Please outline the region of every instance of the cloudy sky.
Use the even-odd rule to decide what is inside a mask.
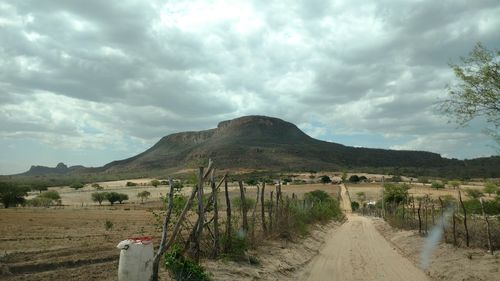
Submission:
[[[181,131],[213,128],[220,121],[251,114],[275,116],[294,123],[307,133],[319,139],[355,146],[433,151],[447,157],[470,158],[496,154],[490,138],[483,134],[484,122],[476,119],[469,127],[459,128],[435,111],[435,103],[446,95],[446,85],[455,81],[448,64],[467,54],[479,40],[489,49],[500,47],[500,5],[499,1],[437,1],[431,0],[409,1],[390,0],[378,1],[355,0],[335,1],[148,1],[54,0],[12,1],[0,0],[0,155],[0,175],[26,171],[32,164],[53,166],[62,161],[69,165],[97,166],[141,152],[156,142],[162,136]]]

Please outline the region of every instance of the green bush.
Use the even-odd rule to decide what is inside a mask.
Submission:
[[[51,206],[53,202],[50,198],[46,198],[38,196],[34,198],[29,200],[26,202],[28,206],[37,207],[47,207]]]
[[[246,260],[246,252],[249,248],[249,244],[246,235],[241,234],[233,232],[230,238],[226,234],[222,235],[222,240],[221,238],[222,245],[226,245],[230,242],[231,247],[229,248],[229,252],[225,253],[224,257],[228,258],[234,261],[242,261]]]
[[[132,186],[136,186],[139,184],[132,182],[130,182],[130,181],[126,183],[126,186],[130,187]]]
[[[401,184],[387,183],[385,184],[384,185],[384,201],[390,203],[394,203],[398,204],[408,199],[408,190],[411,188],[406,184]]]
[[[5,182],[0,182],[0,201],[4,206],[4,208],[8,208],[12,206],[15,206],[19,204],[24,204],[26,201],[25,197],[30,189],[29,187],[17,185],[17,184]]]
[[[72,184],[71,183],[70,188],[72,188],[76,190],[80,189],[84,187],[84,184],[77,182],[76,182]]]
[[[204,270],[203,267],[190,259],[183,256],[181,252],[180,247],[174,245],[171,250],[164,255],[165,261],[165,266],[168,271],[173,279],[180,281],[209,281],[211,280]]]
[[[441,189],[445,188],[445,184],[442,182],[438,181],[434,181],[431,183],[431,187],[437,190],[440,189]]]
[[[351,207],[352,211],[357,211],[355,210],[359,209],[360,205],[358,202],[354,201],[351,202]]]
[[[232,201],[232,206],[236,208],[240,211],[242,211],[242,207],[243,207],[241,203],[241,198],[239,197],[235,197]],[[255,204],[255,200],[252,198],[248,198],[248,196],[245,200],[246,204],[245,204],[247,212],[251,210],[254,206]]]

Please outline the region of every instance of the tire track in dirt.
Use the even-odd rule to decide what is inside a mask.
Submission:
[[[330,233],[321,251],[299,275],[299,280],[318,281],[354,281],[371,280],[398,281],[402,280],[409,281],[427,281],[429,280],[425,273],[416,267],[408,260],[399,254],[379,232],[375,228],[372,221],[368,218],[351,214],[352,211],[349,196],[346,188],[342,183],[341,188],[341,206],[347,216],[347,221],[338,229]]]

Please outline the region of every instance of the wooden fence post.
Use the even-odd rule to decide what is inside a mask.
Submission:
[[[273,226],[274,224],[273,219],[274,221],[273,212],[273,208],[274,202],[273,195],[274,191],[270,191],[270,197],[269,214],[269,228],[271,233],[273,230]]]
[[[265,218],[265,184],[267,183],[263,182],[262,184],[261,199],[261,216],[263,232],[266,233],[267,233],[267,228]]]
[[[444,241],[445,243],[447,242],[446,227],[445,229],[446,224],[444,214],[444,204],[441,198],[439,196],[438,198],[440,203],[441,209],[441,218],[443,234]]]
[[[231,204],[228,191],[228,184],[227,179],[226,177],[224,184],[225,182],[225,189],[226,209],[227,216],[226,227],[226,239],[224,247],[224,252],[227,253],[231,250],[232,239],[232,235],[231,231],[232,227],[231,216]]]
[[[239,181],[240,195],[241,202],[242,218],[242,227],[245,233],[246,236],[248,233],[249,225],[248,227],[247,208],[245,194],[245,193],[242,181]]]
[[[422,229],[421,212],[421,203],[422,205],[421,198],[418,203],[418,209],[417,211],[418,215],[419,229],[419,234],[422,234]]]
[[[256,189],[256,198],[255,203],[252,214],[252,220],[251,239],[251,243],[254,248],[255,246],[255,235],[256,217],[256,212],[259,200],[259,187],[257,184]]]
[[[480,202],[482,211],[483,217],[486,223],[487,236],[488,242],[488,246],[490,254],[493,255],[493,248],[491,238],[491,234],[489,221],[484,209],[484,205],[483,200],[484,199],[480,198]]]
[[[173,208],[173,200],[174,186],[172,178],[169,177],[169,182],[170,186],[167,205],[167,212],[164,219],[163,224],[162,234],[160,244],[156,254],[155,254],[153,262],[153,270],[152,275],[150,279],[152,281],[157,281],[158,279],[159,264],[161,257],[166,250],[165,245],[167,241],[167,233],[168,225],[170,221]]]
[[[466,237],[466,246],[469,247],[469,234],[467,222],[467,214],[466,209],[462,200],[460,189],[458,190],[459,200],[459,201],[461,205],[464,215],[464,225]]]
[[[216,257],[219,255],[220,243],[219,225],[218,220],[218,192],[216,187],[215,178],[215,170],[216,169],[212,170],[211,181],[212,194],[214,211],[213,223],[214,231],[214,243],[213,256]]]

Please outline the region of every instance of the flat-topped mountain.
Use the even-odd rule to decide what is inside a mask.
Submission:
[[[229,168],[268,169],[285,171],[290,170],[325,170],[363,168],[410,168],[414,171],[420,167],[425,175],[425,170],[439,169],[451,172],[456,170],[457,176],[464,173],[470,176],[500,176],[500,157],[492,157],[467,160],[446,159],[435,153],[420,151],[405,151],[350,147],[335,143],[323,141],[312,138],[303,132],[295,125],[277,118],[262,116],[247,116],[220,122],[216,128],[197,132],[185,132],[172,134],[164,137],[148,150],[130,158],[112,162],[100,168],[87,168],[86,172],[124,173],[189,167],[194,168],[211,158],[216,162],[218,168]],[[74,171],[81,172],[82,168]]]

